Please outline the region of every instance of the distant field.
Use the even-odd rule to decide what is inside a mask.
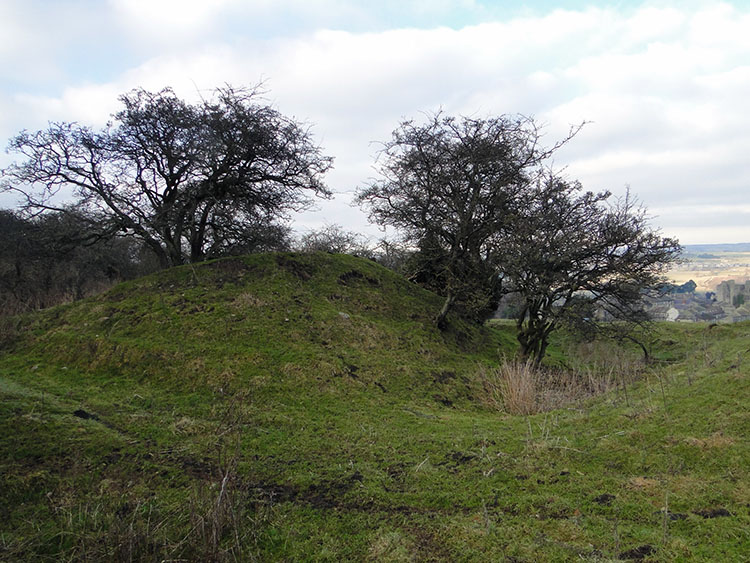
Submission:
[[[750,252],[707,252],[685,254],[687,262],[671,270],[667,276],[676,283],[681,284],[692,279],[697,285],[697,291],[714,291],[717,285],[723,281],[733,279],[742,282],[750,278]]]

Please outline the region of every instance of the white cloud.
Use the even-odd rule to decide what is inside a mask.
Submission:
[[[623,13],[613,8],[562,10],[457,28],[452,24],[461,10],[476,17],[489,9],[477,2],[406,3],[389,1],[374,9],[370,3],[222,0],[218,2],[111,0],[111,12],[92,10],[90,21],[121,21],[112,28],[111,48],[139,61],[114,69],[111,80],[68,79],[51,92],[28,88],[0,97],[0,132],[8,136],[22,127],[41,127],[50,118],[102,123],[117,106],[117,96],[138,85],[154,90],[170,84],[181,95],[195,100],[199,91],[228,83],[245,86],[266,78],[270,101],[282,112],[313,123],[313,132],[336,162],[328,181],[341,195],[320,214],[303,216],[305,227],[334,221],[348,228],[365,228],[363,215],[348,208],[352,189],[371,176],[376,147],[369,142],[386,140],[400,119],[443,107],[449,113],[480,115],[520,112],[548,123],[546,140],[552,142],[581,120],[592,121],[556,158],[556,165],[568,165],[567,174],[581,179],[587,188],[621,190],[628,184],[673,232],[708,234],[709,226],[690,231],[703,220],[729,226],[728,215],[744,201],[750,178],[745,156],[750,152],[750,117],[745,96],[750,89],[750,12],[728,4],[700,2],[696,8],[675,4],[646,4]],[[381,29],[399,9],[411,19],[445,17],[443,27]],[[28,27],[33,10],[16,1],[9,14]],[[734,240],[750,240],[750,226],[732,225]],[[698,219],[701,207],[718,201],[727,206]],[[51,25],[49,16],[35,32],[44,46]],[[74,29],[86,29],[81,8],[76,13],[83,18]],[[44,59],[31,49],[30,62]],[[669,209],[687,201],[679,213]]]
[[[204,24],[210,19],[220,13],[229,4],[229,0],[213,0],[209,2],[202,0],[111,0],[112,6],[124,16],[136,22],[156,27],[192,30]]]
[[[109,0],[119,22],[129,34],[153,44],[169,45],[177,40],[181,45],[183,41],[193,40],[198,36],[210,35],[215,22],[233,0]]]

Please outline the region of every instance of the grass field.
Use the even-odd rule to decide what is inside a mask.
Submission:
[[[636,352],[606,343],[582,344],[562,335],[555,340],[549,360],[561,379],[578,380],[578,392],[554,410],[528,415],[511,414],[488,390],[497,367],[517,351],[511,324],[477,328],[454,321],[450,332],[441,335],[430,323],[441,299],[369,261],[348,256],[268,254],[182,267],[123,284],[96,298],[5,321],[0,329],[0,561],[495,561],[746,561],[750,552],[749,325],[661,324],[649,339],[655,363],[643,367]],[[595,397],[585,391],[606,380],[609,392]]]
[[[715,291],[717,286],[723,281],[735,279],[741,284],[750,278],[750,252],[717,252],[686,256],[687,261],[670,270],[668,277],[679,285],[691,280],[695,281],[697,285],[696,291]]]

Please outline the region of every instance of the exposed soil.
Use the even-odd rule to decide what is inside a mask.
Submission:
[[[711,518],[724,517],[729,517],[733,515],[725,508],[715,508],[713,509],[704,509],[696,511],[694,513],[707,519]]]
[[[315,266],[311,264],[306,264],[286,255],[277,255],[276,258],[277,265],[283,270],[293,275],[303,281],[306,281],[312,278],[316,270]]]
[[[365,282],[374,287],[380,286],[379,280],[370,277],[357,270],[352,270],[340,275],[338,279],[338,283],[345,286],[349,286],[353,284],[353,282],[361,281]]]
[[[381,503],[373,500],[347,499],[346,494],[362,481],[364,477],[357,471],[342,480],[323,481],[304,488],[286,484],[260,483],[249,485],[248,489],[254,491],[253,505],[265,505],[289,502],[304,504],[316,509],[349,511],[395,515],[411,515],[418,514],[432,516],[438,516],[457,513],[466,513],[469,509],[457,506],[450,510],[444,510],[425,507]],[[399,464],[389,468],[389,473],[396,482],[401,478],[403,469]]]
[[[280,484],[257,484],[249,487],[257,492],[256,503],[262,503],[300,502],[318,509],[330,509],[344,506],[343,499],[344,495],[358,483],[362,481],[363,476],[356,470],[352,475],[342,480],[330,481],[323,481],[319,483],[315,483],[304,489],[290,485]]]
[[[612,502],[616,497],[613,495],[608,493],[604,493],[592,499],[597,503],[601,505],[610,506]]]
[[[683,520],[687,518],[687,514],[679,513],[667,512],[666,517],[668,520],[673,521]],[[665,513],[662,510],[654,512],[655,515],[659,515],[663,517]]]
[[[448,383],[457,378],[456,372],[446,370],[438,372],[436,371],[432,373],[433,380],[437,383],[444,384]]]
[[[643,559],[653,554],[656,550],[653,546],[646,544],[621,553],[619,554],[618,558],[628,560],[638,560]]]
[[[207,480],[213,478],[217,475],[217,471],[215,467],[207,461],[203,460],[199,460],[188,456],[184,456],[179,459],[182,468],[187,474],[196,479]]]
[[[73,412],[73,415],[79,418],[86,420],[92,419],[93,420],[99,420],[99,418],[96,414],[90,413],[82,409],[77,409],[77,410]]]
[[[458,451],[453,451],[446,454],[446,460],[436,463],[437,466],[448,466],[448,470],[455,473],[461,465],[472,462],[478,457],[475,455]]]

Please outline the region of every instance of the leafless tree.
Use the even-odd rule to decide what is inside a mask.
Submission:
[[[482,321],[494,312],[502,292],[497,270],[497,243],[499,236],[515,224],[515,218],[523,207],[541,163],[576,134],[580,127],[573,128],[565,138],[548,148],[541,147],[541,130],[531,118],[506,115],[484,119],[448,116],[438,113],[430,116],[424,125],[405,120],[393,133],[391,140],[385,143],[377,163],[380,178],[358,191],[357,201],[369,211],[371,220],[380,225],[395,227],[408,243],[420,250],[415,256],[413,278],[443,295],[444,303],[436,318],[437,326],[445,328],[448,313],[458,307],[474,320]]]
[[[506,290],[516,293],[522,303],[516,317],[521,353],[539,363],[545,355],[551,332],[566,324],[580,330],[611,333],[619,338],[626,338],[632,328],[648,322],[644,299],[651,292],[657,291],[665,281],[663,275],[680,254],[680,244],[674,239],[663,237],[650,226],[645,209],[629,194],[612,203],[610,193],[583,192],[579,183],[566,181],[552,174],[539,179],[532,198],[516,219],[514,229],[503,239],[501,272]]]
[[[138,238],[154,252],[163,267],[218,256],[237,246],[248,245],[247,233],[257,233],[259,226],[276,226],[292,212],[310,206],[310,195],[331,196],[321,179],[332,163],[312,141],[309,131],[269,106],[258,103],[258,90],[218,88],[210,98],[192,106],[177,97],[170,88],[153,94],[139,88],[119,98],[125,107],[113,116],[113,123],[99,131],[72,123],[55,123],[37,133],[22,132],[10,142],[9,150],[26,158],[3,171],[3,190],[21,194],[23,208],[30,213],[70,211],[88,219],[90,232],[98,231],[102,237],[125,236]]]
[[[330,224],[318,229],[310,230],[300,237],[297,246],[302,252],[327,252],[337,254],[350,254],[367,257],[372,257],[374,254],[373,250],[368,246],[368,240],[360,234],[352,231],[348,231],[337,224]]]

